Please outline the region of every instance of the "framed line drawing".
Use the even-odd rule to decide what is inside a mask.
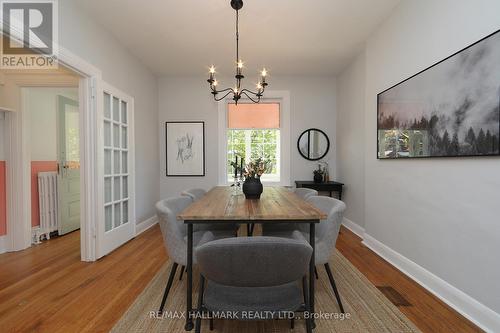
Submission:
[[[203,121],[174,121],[165,123],[166,143],[166,176],[205,176],[205,130]]]

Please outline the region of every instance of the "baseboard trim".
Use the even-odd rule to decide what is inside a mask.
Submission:
[[[454,309],[476,325],[487,332],[500,332],[500,315],[489,308],[463,292],[407,258],[365,233],[364,236],[363,244],[394,266],[403,273],[426,289]]]
[[[155,215],[141,222],[136,225],[136,236],[144,232],[158,223],[158,220],[156,215]]]
[[[7,240],[7,236],[6,235],[2,235],[1,237],[0,235],[0,254],[7,252],[8,248]]]
[[[361,238],[364,238],[365,230],[364,228],[352,221],[345,217],[343,219],[342,225],[344,226],[355,234]]]

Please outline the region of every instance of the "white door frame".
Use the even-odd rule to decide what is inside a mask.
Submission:
[[[102,75],[100,70],[67,50],[59,46],[59,63],[80,75],[79,88],[80,133],[81,187],[81,229],[80,233],[81,243],[81,261],[96,261],[96,231],[98,220],[99,203],[97,194],[99,181],[97,169],[98,153],[97,130],[97,119],[96,86],[101,79]],[[22,107],[19,111],[9,113],[6,123],[9,130],[7,134],[8,151],[7,182],[8,213],[7,220],[7,247],[8,251],[22,250],[31,246],[31,208],[26,203],[31,202],[30,159],[27,131],[24,125]]]

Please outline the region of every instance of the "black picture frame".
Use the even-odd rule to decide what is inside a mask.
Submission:
[[[300,155],[305,159],[311,161],[316,161],[320,160],[325,157],[328,153],[330,148],[330,141],[328,135],[323,131],[319,129],[315,128],[310,128],[302,132],[297,141],[297,148],[299,152]],[[309,148],[308,151],[308,156],[304,155],[300,148],[300,141],[303,135],[307,134],[308,136],[308,143],[310,139],[310,132],[312,131],[316,131],[320,133],[324,136],[326,140],[327,146],[323,155],[317,158],[311,158],[310,155]]]
[[[167,121],[165,124],[165,171],[167,177],[204,177],[206,174],[205,167],[206,169],[205,154],[205,121]],[[169,173],[169,167],[168,160],[169,156],[168,143],[168,124],[202,124],[202,136],[203,140],[202,149],[202,173],[198,174],[175,174]]]
[[[377,115],[376,119],[377,123],[376,137],[377,147],[376,156],[377,160],[396,160],[415,159],[438,158],[477,157],[496,157],[500,156],[500,147],[496,153],[472,154],[434,155],[399,157],[390,158],[386,157],[380,157],[380,148],[379,135],[380,125],[379,121],[380,111],[380,104],[381,95],[403,84],[433,68],[458,55],[464,51],[500,33],[500,29],[465,47],[445,58],[437,62],[413,75],[399,82],[377,94]],[[498,125],[499,131],[497,137],[498,141],[496,146],[500,146],[500,94],[499,92],[498,107],[498,119],[499,117]]]

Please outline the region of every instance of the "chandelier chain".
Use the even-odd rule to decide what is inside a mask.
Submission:
[[[236,60],[238,63],[239,59],[239,12],[237,9],[236,14]]]

